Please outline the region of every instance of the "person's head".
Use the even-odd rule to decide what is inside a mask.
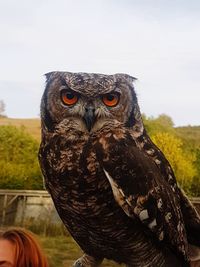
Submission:
[[[42,252],[41,248],[35,236],[31,232],[24,229],[18,228],[12,228],[5,230],[0,230],[0,267],[49,267],[45,256]]]

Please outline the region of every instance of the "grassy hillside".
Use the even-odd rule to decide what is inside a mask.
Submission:
[[[192,144],[190,145],[199,146],[200,148],[200,126],[186,126],[184,127],[179,127],[175,128],[177,136],[178,136],[186,142]]]
[[[12,125],[18,127],[24,127],[27,131],[29,133],[35,138],[38,140],[40,140],[40,119],[38,118],[32,119],[20,119],[4,118],[0,118],[0,126],[3,125]]]

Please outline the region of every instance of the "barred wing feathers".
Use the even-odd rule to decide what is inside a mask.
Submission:
[[[94,144],[96,148],[97,157],[112,188],[115,199],[127,215],[138,221],[145,226],[146,232],[153,237],[161,244],[166,244],[179,256],[188,262],[188,247],[185,228],[180,207],[179,199],[165,179],[163,179],[159,169],[150,157],[137,148],[136,144],[129,133],[126,129],[115,128],[114,130],[109,132],[105,131],[101,131],[101,136],[98,141]]]

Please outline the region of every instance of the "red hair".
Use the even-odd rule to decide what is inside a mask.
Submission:
[[[1,231],[0,236],[1,239],[5,239],[11,242],[14,244],[15,252],[14,267],[47,267],[49,266],[46,258],[43,252],[35,235],[29,231],[26,230],[21,228],[10,228],[5,231]]]

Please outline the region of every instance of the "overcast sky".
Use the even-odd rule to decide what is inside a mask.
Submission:
[[[39,105],[45,82],[43,74],[55,70],[63,70],[75,72],[96,72],[110,74],[119,72],[126,73],[138,78],[135,85],[141,109],[147,116],[156,116],[163,113],[170,115],[176,125],[200,125],[200,0],[194,0],[17,0],[0,0],[0,98],[6,103],[6,114],[10,117],[20,118],[37,117],[39,113]]]

